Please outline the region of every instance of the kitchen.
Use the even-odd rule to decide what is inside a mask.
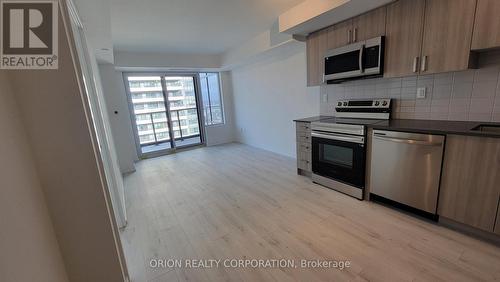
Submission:
[[[317,183],[359,199],[379,202],[431,220],[448,227],[498,243],[500,232],[500,178],[497,172],[500,167],[500,124],[490,121],[499,121],[498,106],[498,52],[493,49],[500,46],[498,31],[491,28],[499,26],[500,22],[489,13],[500,7],[497,1],[410,1],[401,0],[314,32],[307,37],[308,86],[321,85],[322,115],[295,120],[297,141],[297,171]]]

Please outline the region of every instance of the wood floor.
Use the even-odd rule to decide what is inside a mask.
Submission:
[[[314,184],[307,178],[296,175],[295,160],[241,144],[230,144],[193,150],[140,162],[135,173],[125,178],[127,202],[128,226],[123,232],[122,238],[132,281],[369,281],[483,281],[500,280],[500,248],[434,224],[371,202],[360,201]],[[278,268],[220,268],[198,269],[174,268],[150,268],[149,263],[151,258],[170,259],[268,259],[349,260],[352,266],[344,269]]]

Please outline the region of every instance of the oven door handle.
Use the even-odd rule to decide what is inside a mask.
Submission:
[[[364,137],[350,136],[343,135],[330,133],[322,133],[312,132],[311,135],[313,137],[321,138],[340,141],[351,142],[360,144],[364,144]]]

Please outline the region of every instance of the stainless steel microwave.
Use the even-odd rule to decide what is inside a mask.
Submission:
[[[359,42],[342,47],[327,51],[324,57],[324,71],[323,82],[332,83],[339,83],[346,80],[369,76],[379,76],[383,75],[384,54],[384,37],[382,36]]]

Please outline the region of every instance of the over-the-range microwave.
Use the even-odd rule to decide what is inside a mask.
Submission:
[[[370,76],[379,76],[383,75],[384,61],[384,37],[382,36],[359,42],[331,50],[327,51],[324,57],[324,71],[323,82],[332,83],[339,83],[348,80]]]

